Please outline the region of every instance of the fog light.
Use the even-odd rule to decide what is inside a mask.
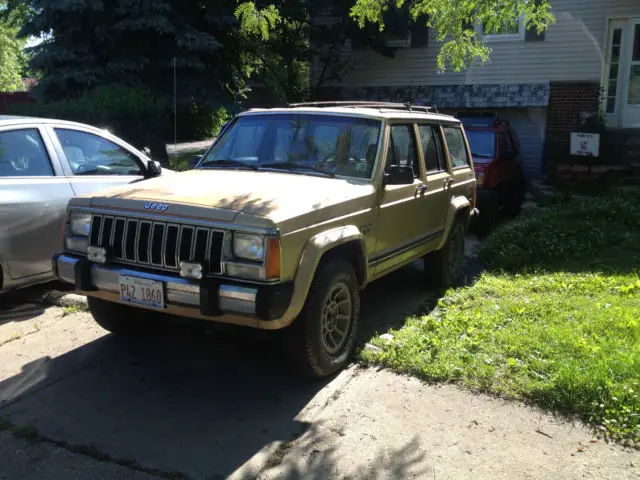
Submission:
[[[106,248],[93,246],[89,246],[87,250],[87,256],[90,261],[97,263],[103,264],[107,262],[107,253]]]
[[[180,276],[186,278],[194,279],[199,280],[203,278],[203,267],[201,264],[193,262],[180,262]]]
[[[83,253],[87,252],[88,241],[87,237],[69,236],[65,238],[64,242],[65,246],[65,250],[74,252]]]

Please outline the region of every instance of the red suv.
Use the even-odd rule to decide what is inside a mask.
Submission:
[[[476,230],[482,233],[488,232],[496,223],[500,215],[514,216],[518,214],[524,199],[526,187],[524,173],[519,158],[519,144],[518,137],[508,121],[492,117],[470,117],[466,118],[459,116],[464,126],[473,158],[477,183],[477,206],[480,212],[476,225]]]

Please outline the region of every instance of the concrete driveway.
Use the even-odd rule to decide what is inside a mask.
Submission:
[[[329,382],[300,381],[268,339],[235,332],[206,331],[192,324],[182,328],[167,326],[163,331],[138,342],[119,340],[96,326],[87,313],[55,307],[47,308],[26,302],[0,312],[0,419],[0,478],[190,478],[205,479],[302,478],[309,479],[346,478],[379,479],[434,478],[640,478],[639,453],[591,441],[591,433],[579,423],[568,423],[525,406],[464,392],[450,386],[427,386],[414,379],[353,367]],[[372,285],[363,293],[363,342],[377,331],[401,326],[407,314],[422,312],[432,295],[424,287],[421,271],[412,266]]]

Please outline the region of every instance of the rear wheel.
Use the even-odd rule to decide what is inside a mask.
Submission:
[[[157,313],[91,297],[88,297],[88,308],[97,324],[109,332],[120,335],[138,335],[148,331],[151,326],[154,322],[154,317],[157,322],[162,314]]]
[[[446,242],[443,248],[426,256],[424,260],[424,266],[427,274],[437,286],[445,289],[457,285],[461,280],[463,271],[465,254],[465,240],[466,230],[465,225],[460,219],[456,219],[453,224]]]
[[[360,309],[360,296],[359,287],[355,271],[349,261],[333,260],[319,267],[312,285],[302,312],[287,332],[286,345],[287,349],[294,359],[298,368],[307,376],[321,378],[328,376],[340,370],[347,364],[355,343]]]

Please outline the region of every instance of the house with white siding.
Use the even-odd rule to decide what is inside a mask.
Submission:
[[[459,113],[482,112],[496,115],[509,121],[517,131],[521,141],[521,157],[529,176],[540,176],[544,166],[543,160],[556,152],[568,154],[570,134],[588,117],[602,110],[608,129],[640,129],[640,0],[551,0],[551,6],[556,22],[540,35],[535,31],[525,31],[523,19],[514,19],[514,24],[497,33],[482,32],[482,26],[475,26],[492,50],[489,60],[483,64],[475,62],[462,72],[438,72],[436,59],[440,46],[431,33],[410,39],[416,28],[408,29],[406,40],[394,38],[395,54],[391,59],[372,50],[348,43],[344,52],[351,62],[352,69],[340,82],[326,89],[322,96],[330,98],[405,101],[434,104],[440,111]]]

